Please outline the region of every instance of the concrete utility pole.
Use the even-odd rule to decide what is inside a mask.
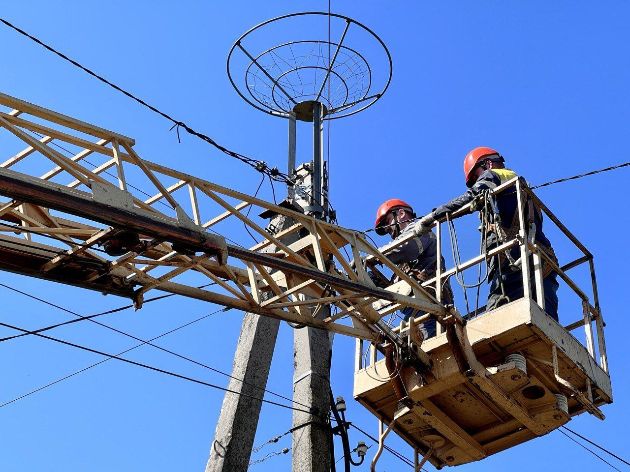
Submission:
[[[328,331],[306,327],[294,331],[294,379],[293,394],[295,403],[309,405],[316,410],[318,414],[310,414],[300,411],[293,411],[292,456],[292,471],[297,472],[330,472],[330,431],[325,419],[329,410],[330,386],[330,365],[332,345]],[[313,102],[313,151],[312,174],[303,182],[309,190],[310,198],[310,211],[319,218],[325,218],[327,214],[327,181],[322,154],[322,121],[324,110],[321,102]],[[316,316],[322,318],[328,316],[330,312],[329,306],[321,306]]]
[[[263,398],[263,390],[266,386],[280,321],[248,312],[244,318],[234,358],[232,377],[243,380],[243,382],[231,378],[227,388],[240,394],[225,393],[220,415],[205,472],[246,471],[248,468],[262,402],[249,396]]]
[[[274,352],[279,325],[279,320],[248,313],[244,318],[233,362],[232,375],[228,388],[240,394],[226,393],[217,425],[207,465],[206,472],[244,471],[248,469],[259,418],[262,402],[251,397],[263,397]],[[288,152],[288,175],[295,171],[296,155],[296,125],[295,114],[289,117]],[[282,215],[276,215],[272,217],[267,229],[273,233],[278,233],[294,224],[293,220]],[[283,243],[289,244],[300,238],[296,234],[281,239]],[[290,187],[288,201],[293,204],[295,200],[294,189]],[[272,246],[264,252],[274,252],[276,246]]]
[[[326,423],[326,416],[329,407],[331,342],[328,331],[303,327],[295,330],[294,345],[294,385],[293,394],[296,405],[311,405],[317,413],[313,414],[294,410],[293,420],[293,471],[328,472],[330,468],[330,432]],[[226,393],[210,454],[206,472],[218,472],[247,470],[260,413],[261,401],[241,395]],[[235,355],[232,376],[245,382],[232,379],[229,384],[230,389],[256,397],[262,397],[266,385],[279,325],[277,321],[247,313],[244,319]],[[296,170],[296,114],[289,115],[288,158],[289,175],[295,176],[296,183],[289,191],[288,201],[295,207],[322,219],[327,216],[327,181],[322,154],[322,121],[324,110],[320,102],[314,102],[312,106],[313,136],[313,161],[300,165]],[[292,220],[276,214],[272,219],[268,228],[273,232],[278,232],[293,225]],[[323,306],[317,314],[317,318],[325,318],[330,313],[329,306]],[[294,235],[283,239],[283,243],[291,243],[300,236]]]

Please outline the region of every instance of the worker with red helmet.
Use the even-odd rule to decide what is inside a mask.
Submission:
[[[432,231],[428,231],[414,237],[402,244],[384,250],[385,255],[395,264],[399,266],[402,270],[421,283],[434,277],[437,263],[437,245],[436,238]],[[415,213],[410,205],[401,199],[391,199],[386,201],[378,208],[374,225],[376,233],[380,235],[389,234],[394,241],[405,238],[414,231]],[[419,326],[425,339],[434,336],[436,332],[436,323],[433,318]],[[453,304],[453,298],[448,281],[443,287],[442,300],[445,304]],[[402,312],[406,320],[413,316],[418,316],[425,313],[418,312],[406,307]],[[385,286],[390,284],[373,278],[377,285]]]
[[[436,208],[428,215],[420,219],[415,226],[416,233],[421,234],[430,229],[434,222],[463,207],[484,191],[493,189],[517,176],[515,172],[504,167],[505,160],[497,151],[488,147],[477,147],[468,153],[464,160],[464,175],[468,191],[447,203]],[[518,246],[514,246],[503,254],[492,258],[489,264],[490,291],[486,308],[489,311],[507,302],[521,298],[523,294],[522,274],[520,268],[520,250]],[[492,249],[506,240],[511,240],[518,232],[519,225],[518,216],[518,204],[515,188],[511,187],[492,198],[492,222],[486,228],[486,250]],[[557,274],[550,270],[543,270],[543,286],[545,294],[545,311],[552,317],[558,321]],[[544,234],[542,228],[542,214],[529,204],[527,210],[535,228],[535,241],[538,246],[554,259],[555,257],[551,243]],[[536,286],[532,283],[533,291]]]

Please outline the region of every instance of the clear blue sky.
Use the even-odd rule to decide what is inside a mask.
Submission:
[[[409,200],[421,214],[464,190],[460,164],[468,149],[482,144],[499,148],[512,167],[534,184],[628,160],[628,124],[630,120],[630,3],[618,1],[594,2],[580,1],[390,2],[333,0],[333,11],[351,16],[373,28],[389,46],[394,62],[394,79],[386,95],[367,112],[331,124],[331,199],[344,226],[369,228],[377,205],[391,196]],[[4,2],[2,16],[229,147],[282,167],[286,153],[286,122],[251,109],[232,89],[225,74],[225,58],[234,40],[249,27],[272,16],[302,10],[327,9],[327,2],[300,1],[248,2],[139,1],[75,2]],[[222,399],[221,392],[111,361],[0,410],[0,471],[204,470]],[[246,192],[254,192],[260,175],[186,135],[179,145],[170,124],[1,25],[2,62],[1,91],[134,137],[141,156]],[[615,403],[604,408],[605,422],[583,415],[569,425],[627,457],[630,375],[625,363],[628,272],[621,266],[628,258],[627,242],[630,226],[625,198],[630,172],[626,169],[540,190],[539,194],[595,255],[607,336]],[[35,338],[0,343],[0,404],[101,358]],[[609,470],[603,464],[556,432],[460,470]],[[163,346],[229,372],[242,317],[238,312],[221,313],[160,341]],[[147,306],[140,311],[119,313],[102,320],[146,339],[218,308],[200,302],[173,298]],[[121,305],[124,300],[1,272],[0,282],[52,299],[84,315]],[[375,434],[377,421],[352,399],[353,340],[336,336],[332,376],[334,393],[346,397],[350,420]],[[65,320],[70,316],[1,288],[3,321],[33,328]],[[58,336],[111,352],[123,350],[135,342],[93,326],[83,324],[55,332]],[[269,384],[271,391],[291,395],[292,332],[284,325],[279,337]],[[225,378],[143,346],[131,358],[224,385]],[[265,404],[255,445],[284,432],[291,426],[290,412]],[[289,470],[290,458],[282,455],[251,468],[260,471]],[[406,470],[398,460],[384,454],[381,471]],[[254,459],[291,445],[288,435],[277,444],[264,448]],[[411,458],[411,449],[394,439],[391,444]],[[574,319],[578,315],[561,306],[560,319]],[[264,185],[260,195],[271,200],[270,188]],[[365,438],[353,432],[351,443]],[[559,252],[569,250],[557,241]]]

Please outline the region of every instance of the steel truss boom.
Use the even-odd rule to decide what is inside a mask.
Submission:
[[[374,340],[383,333],[382,317],[406,306],[432,314],[440,319],[449,313],[428,291],[394,265],[360,233],[331,224],[141,158],[134,149],[133,139],[0,93],[0,104],[8,109],[0,112],[0,127],[9,132],[8,146],[19,145],[17,152],[0,164],[0,195],[7,197],[0,205],[0,240],[0,268],[15,272],[133,298],[139,307],[146,291],[156,289],[356,337]],[[362,265],[351,263],[370,256],[412,287],[411,296],[400,290],[400,283],[383,289],[376,287]],[[288,216],[296,224],[273,236],[263,228],[264,223],[249,217],[251,209]],[[263,240],[249,249],[227,241],[221,234],[229,234],[232,240],[244,225]],[[336,306],[338,311],[322,320],[313,316],[324,303]],[[212,289],[198,289],[196,276],[217,283]]]

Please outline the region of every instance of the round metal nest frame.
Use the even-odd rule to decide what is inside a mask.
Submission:
[[[320,102],[323,106],[323,120],[331,120],[354,115],[373,105],[388,89],[392,76],[392,61],[390,53],[384,43],[371,29],[348,17],[339,14],[323,12],[303,12],[279,16],[256,25],[238,38],[230,50],[227,59],[227,73],[232,86],[245,101],[256,109],[275,116],[286,117],[293,112],[299,120],[312,121],[313,103]],[[244,41],[254,42],[256,33],[262,32],[266,26],[300,18],[315,21],[315,17],[323,17],[330,22],[336,21],[338,27],[343,25],[343,32],[338,40],[307,38],[271,45],[256,53],[251,53],[244,45]],[[351,26],[373,40],[371,52],[382,60],[388,70],[379,77],[375,77],[369,55],[345,44]],[[249,62],[239,74],[235,74],[236,51],[240,51]],[[377,89],[375,82],[380,82]]]

